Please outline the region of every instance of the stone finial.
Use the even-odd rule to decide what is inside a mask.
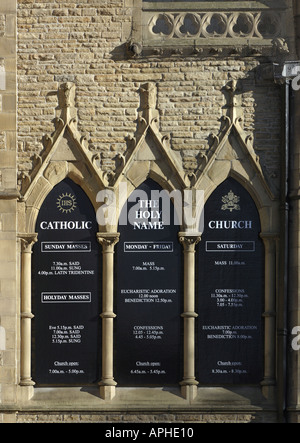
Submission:
[[[59,117],[63,120],[65,124],[67,124],[78,115],[75,106],[75,99],[76,87],[74,83],[70,82],[66,82],[61,85],[58,91],[59,106],[61,115]]]
[[[140,89],[141,95],[141,109],[143,110],[152,109],[156,109],[157,101],[157,88],[155,84],[151,83],[147,83],[143,85],[142,84]]]
[[[158,123],[159,115],[157,108],[157,86],[153,83],[146,83],[140,86],[140,92],[140,113],[139,111],[140,122],[144,122],[146,125],[150,125],[153,123]]]
[[[75,84],[71,82],[67,82],[62,84],[59,89],[59,102],[61,109],[68,107],[74,107],[75,105]]]

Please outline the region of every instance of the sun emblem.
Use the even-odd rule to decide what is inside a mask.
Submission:
[[[75,196],[71,194],[66,193],[59,196],[56,203],[59,210],[60,211],[66,214],[73,212],[76,209],[77,205],[76,198]]]
[[[226,195],[222,197],[222,200],[223,204],[221,209],[225,211],[225,210],[229,210],[231,213],[234,209],[235,210],[239,211],[241,209],[239,205],[240,197],[236,196],[231,189],[230,192]]]

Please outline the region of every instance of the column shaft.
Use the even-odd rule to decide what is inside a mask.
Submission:
[[[21,363],[20,386],[33,386],[34,384],[31,372],[31,322],[34,317],[31,311],[32,307],[31,281],[31,262],[32,248],[37,239],[37,234],[25,234],[21,236],[20,235],[22,252],[21,259],[22,274],[21,275]]]
[[[195,312],[195,247],[202,237],[199,235],[189,235],[183,232],[179,232],[179,240],[183,246],[184,256],[184,312],[182,316],[184,319],[184,378],[181,383],[183,396],[188,399],[192,399],[196,397],[198,383],[195,376],[195,320],[198,316]]]
[[[101,315],[102,321],[102,378],[100,384],[100,393],[102,398],[108,400],[114,398],[115,394],[115,388],[117,384],[114,379],[113,368],[113,321],[116,316],[113,311],[114,297],[114,248],[119,240],[119,233],[98,233],[98,242],[102,245],[103,261],[103,311]]]

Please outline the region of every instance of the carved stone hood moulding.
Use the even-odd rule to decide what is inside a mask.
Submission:
[[[89,148],[87,136],[80,133],[77,126],[78,121],[77,112],[75,105],[75,97],[76,89],[75,84],[69,82],[61,85],[58,92],[59,107],[55,121],[55,131],[50,135],[48,134],[43,137],[44,152],[39,155],[31,173],[21,173],[19,177],[21,180],[21,187],[20,191],[22,198],[26,201],[40,177],[44,177],[50,182],[56,182],[60,176],[62,180],[68,174],[69,170],[73,170],[74,174],[82,177],[86,182],[93,174],[99,182],[99,188],[103,189],[106,185],[103,172],[95,168],[95,163],[93,159],[93,153]],[[76,164],[80,165],[76,172]]]
[[[270,196],[272,195],[260,164],[260,160],[254,150],[252,138],[243,131],[241,122],[243,118],[240,97],[237,91],[237,81],[232,81],[225,88],[228,95],[227,115],[223,115],[223,125],[218,135],[212,134],[214,141],[208,152],[203,152],[199,148],[198,161],[193,162],[185,161],[172,149],[170,134],[161,134],[159,126],[159,112],[157,108],[157,86],[151,82],[140,86],[140,107],[138,112],[137,129],[136,133],[127,139],[127,148],[123,154],[118,154],[120,161],[118,167],[110,171],[103,171],[98,161],[98,154],[90,150],[86,138],[81,135],[77,127],[77,111],[75,107],[75,85],[71,83],[63,84],[59,91],[60,111],[56,121],[57,125],[54,133],[50,136],[44,136],[44,142],[45,150],[28,180],[24,181],[22,191],[24,201],[36,208],[53,186],[67,176],[71,176],[78,183],[83,183],[94,202],[98,191],[108,187],[116,189],[124,179],[137,186],[150,175],[159,181],[165,186],[176,189],[198,188],[204,175],[208,174],[216,168],[215,160],[224,161],[222,151],[227,149],[227,156],[232,157],[231,163],[243,162],[250,163],[253,171],[260,179]],[[229,152],[227,146],[230,141],[231,136],[240,153],[236,155],[234,146]]]

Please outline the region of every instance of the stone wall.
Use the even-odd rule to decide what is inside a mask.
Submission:
[[[246,135],[251,137],[267,179],[271,182],[279,176],[280,115],[278,111],[280,92],[271,79],[267,81],[258,79],[258,67],[264,62],[254,57],[243,58],[233,57],[228,60],[211,57],[202,59],[197,57],[183,58],[173,56],[169,57],[132,58],[126,49],[126,43],[130,40],[134,8],[128,7],[132,2],[117,0],[70,2],[18,0],[18,35],[19,129],[18,146],[19,164],[19,186],[24,179],[30,180],[32,172],[41,159],[44,148],[43,136],[53,133],[58,100],[57,91],[61,83],[69,81],[75,83],[79,131],[88,136],[89,149],[100,156],[100,167],[109,171],[115,171],[117,154],[123,154],[128,148],[128,136],[133,136],[136,130],[136,121],[140,104],[139,87],[146,82],[156,83],[158,90],[157,105],[160,115],[160,129],[163,134],[170,134],[172,147],[187,172],[194,172],[201,164],[201,154],[208,155],[212,149],[215,139],[222,131],[222,116],[226,113],[227,101],[225,87],[232,80],[237,81],[237,89],[244,115],[242,125]]]
[[[0,7],[0,404],[13,404],[15,400],[16,389],[15,385],[16,371],[17,324],[16,320],[17,312],[17,242],[16,234],[17,224],[17,194],[16,187],[17,183],[16,160],[16,0],[1,0]]]

